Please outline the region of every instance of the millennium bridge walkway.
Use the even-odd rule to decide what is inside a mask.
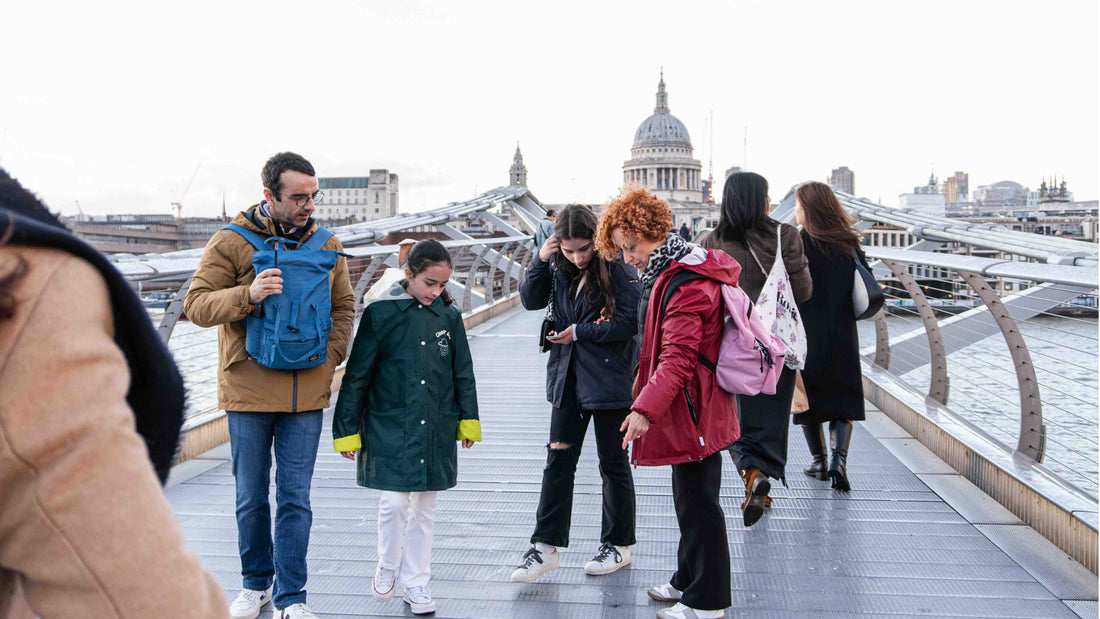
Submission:
[[[726,616],[759,618],[984,617],[1096,617],[1097,578],[929,452],[882,413],[869,411],[868,422],[858,424],[848,460],[854,490],[846,496],[800,473],[810,458],[797,427],[790,440],[789,488],[774,486],[774,508],[750,529],[741,524],[739,507],[744,487],[728,459],[724,463],[722,504],[726,514],[731,557],[733,606]],[[586,576],[582,567],[600,543],[601,485],[591,430],[579,465],[570,549],[562,550],[563,567],[530,584],[511,583],[508,576],[527,548],[536,513],[549,419],[544,393],[545,357],[537,353],[535,338],[541,315],[517,308],[470,330],[485,441],[460,453],[458,487],[440,494],[431,585],[438,602],[437,617],[623,619],[655,616],[659,605],[644,594],[647,586],[666,582],[675,567],[678,535],[668,467],[640,467],[634,470],[638,508],[638,539],[631,566],[605,577]],[[377,602],[368,594],[377,556],[375,548],[378,492],[356,486],[354,464],[333,453],[330,426],[325,424],[313,485],[314,520],[309,555],[308,600],[323,617],[411,617],[402,601]],[[166,492],[189,544],[232,597],[241,587],[228,444],[177,466]]]
[[[874,319],[859,323],[868,421],[858,424],[849,461],[854,490],[845,496],[801,474],[810,459],[799,430],[790,438],[789,487],[774,486],[774,508],[749,530],[740,525],[741,482],[727,459],[722,484],[733,571],[731,617],[1036,617],[1097,617],[1097,352],[1097,244],[1025,233],[889,207],[837,192],[862,229],[894,240],[865,248],[889,303]],[[587,577],[581,568],[598,546],[602,486],[590,437],[578,470],[571,546],[563,555],[563,568],[532,584],[510,583],[509,574],[527,547],[535,516],[550,415],[544,394],[544,357],[535,351],[540,314],[516,308],[518,284],[535,250],[530,236],[545,210],[526,187],[512,185],[428,211],[333,229],[345,245],[357,300],[400,260],[400,239],[442,237],[456,260],[450,287],[466,319],[476,371],[485,441],[460,453],[459,486],[441,496],[435,536],[432,586],[442,618],[654,617],[658,608],[643,591],[672,575],[678,536],[667,467],[635,469],[638,504],[638,539],[632,566],[606,577]],[[184,372],[189,395],[181,457],[166,490],[188,542],[232,598],[241,586],[225,414],[216,407],[216,334],[181,320],[182,301],[202,250],[114,258],[116,265],[140,291],[175,297],[155,320]],[[377,603],[368,593],[375,563],[377,492],[356,487],[354,465],[333,453],[326,425],[313,484],[314,524],[310,548],[309,600],[323,617],[385,617],[409,615],[401,602]],[[793,191],[774,208],[773,217],[787,222],[793,217]]]

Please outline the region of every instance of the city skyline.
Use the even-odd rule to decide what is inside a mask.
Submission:
[[[797,182],[827,178],[830,170],[845,165],[859,176],[856,194],[891,205],[934,169],[940,178],[964,169],[971,188],[1010,179],[1034,189],[1053,170],[1081,200],[1098,196],[1098,71],[1095,3],[1071,2],[1045,7],[1011,3],[926,3],[912,8],[857,2],[830,8],[801,2],[782,9],[760,4],[690,4],[664,15],[661,3],[639,3],[629,16],[611,7],[564,3],[549,11],[488,2],[465,8],[438,3],[347,2],[303,10],[287,3],[224,6],[202,1],[168,10],[137,3],[108,3],[135,16],[133,24],[105,20],[103,8],[73,3],[26,3],[5,9],[22,27],[0,42],[5,58],[28,57],[10,69],[10,94],[0,100],[0,164],[42,196],[52,209],[75,215],[77,199],[87,213],[168,213],[199,162],[203,165],[184,201],[184,216],[220,215],[223,192],[230,212],[259,201],[259,168],[274,151],[295,150],[313,161],[320,176],[360,176],[382,167],[401,176],[401,211],[432,209],[504,184],[518,140],[532,191],[544,203],[603,202],[618,192],[634,133],[653,108],[653,95],[663,66],[670,112],[684,122],[706,179],[712,151],[718,200],[725,168],[742,166],[767,176],[775,200]],[[926,78],[956,66],[969,67],[966,83],[952,93]],[[1022,30],[1030,35],[1006,45],[1002,34]],[[843,80],[827,69],[844,65]]]

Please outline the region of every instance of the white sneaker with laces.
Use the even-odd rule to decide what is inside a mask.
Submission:
[[[533,546],[525,553],[522,563],[512,572],[511,581],[516,582],[533,582],[543,575],[560,567],[560,560],[558,551],[545,555]]]
[[[396,580],[396,570],[386,569],[378,563],[373,581],[373,596],[380,601],[387,601],[391,599],[394,592]]]
[[[318,619],[311,609],[304,603],[296,603],[286,608],[279,610],[275,616],[275,619]]]
[[[672,607],[658,611],[657,615],[657,619],[719,619],[725,617],[724,610],[699,610],[688,607],[681,603],[677,603]]]
[[[607,543],[603,543],[599,548],[596,554],[584,567],[585,573],[589,575],[602,575],[614,572],[631,563],[631,547],[620,547]]]
[[[229,609],[230,615],[233,619],[255,619],[259,614],[262,607],[271,600],[273,587],[269,587],[265,590],[253,590],[243,589],[231,604]]]
[[[420,585],[421,586],[412,586],[404,588],[403,598],[404,602],[410,605],[412,613],[417,615],[432,613],[436,611],[436,606],[428,587]]]

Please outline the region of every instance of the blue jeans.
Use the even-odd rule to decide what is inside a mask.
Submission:
[[[274,604],[279,610],[293,604],[306,602],[307,553],[312,517],[310,502],[310,487],[319,444],[323,416],[321,410],[294,413],[252,412],[227,412],[232,458],[232,470],[236,484],[236,512],[239,548],[242,566],[243,588],[263,591],[274,583]],[[272,444],[276,461],[276,497],[277,505],[274,544],[272,538],[269,496]]]

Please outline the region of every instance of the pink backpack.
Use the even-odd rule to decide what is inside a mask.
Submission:
[[[717,362],[712,361],[699,353],[699,361],[715,374],[718,386],[728,393],[746,395],[775,394],[777,382],[784,365],[786,348],[783,342],[768,331],[761,321],[753,303],[742,289],[716,281],[720,286],[724,308],[724,324]],[[709,278],[687,270],[674,274],[665,290],[658,317],[662,317],[672,292],[686,281]]]

